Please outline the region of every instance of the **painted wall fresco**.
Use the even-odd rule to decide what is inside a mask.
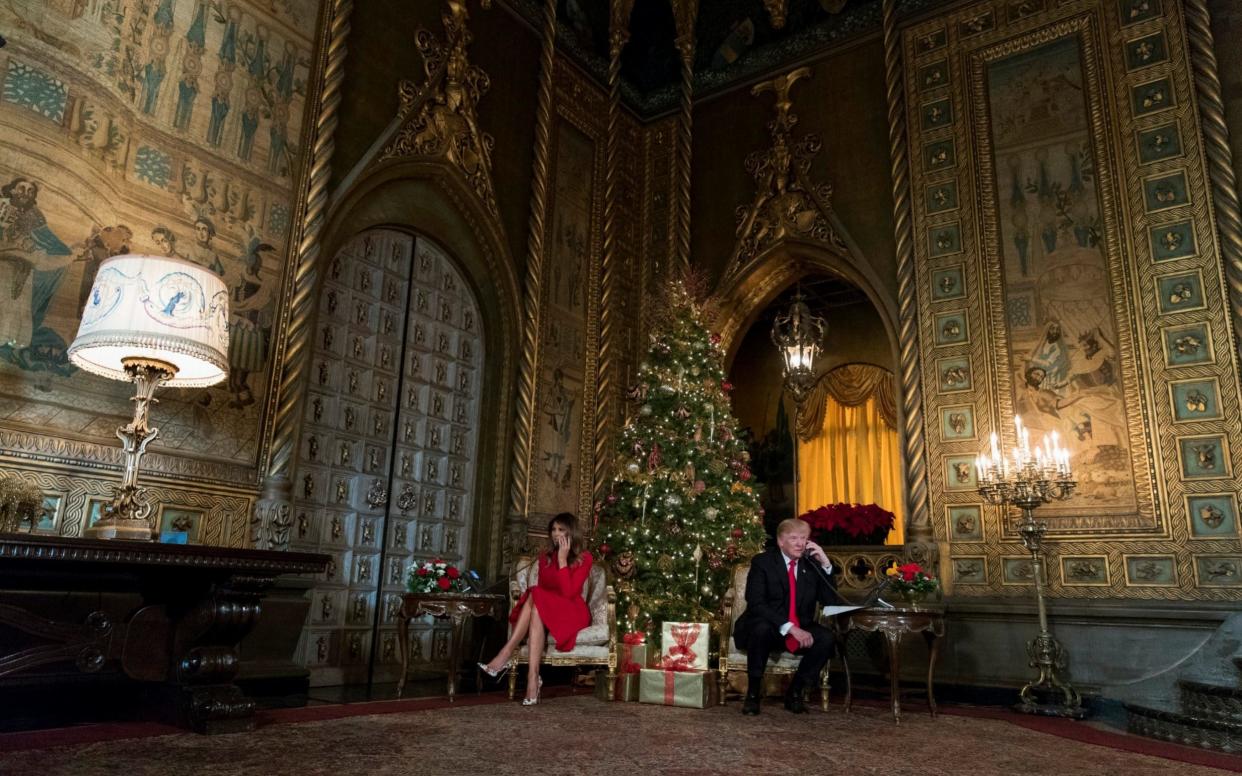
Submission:
[[[230,378],[213,389],[162,394],[154,419],[162,432],[152,448],[249,467],[257,461],[276,317],[274,304],[283,274],[307,78],[319,0],[8,0],[0,6],[0,22],[10,42],[0,53],[0,308],[0,428],[115,446],[114,429],[129,410],[129,387],[79,372],[65,358],[96,268],[110,254],[141,252],[184,257],[222,274],[231,292]]]
[[[996,198],[1008,334],[1008,364],[1015,408],[1037,441],[1054,430],[1066,444],[1083,474],[1072,508],[1122,513],[1138,510],[1117,348],[1118,338],[1108,266],[1101,245],[1103,235],[1078,38],[1069,37],[999,60],[987,67]],[[1055,504],[1041,510],[1046,515],[1058,511]]]
[[[582,439],[587,338],[588,280],[593,268],[592,256],[598,224],[593,223],[593,190],[595,186],[596,143],[567,121],[560,121],[557,128],[547,248],[540,359],[539,399],[537,405],[535,458],[532,467],[531,518],[540,523],[543,517],[565,511],[579,513],[584,462],[592,459],[582,451]]]
[[[902,32],[910,153],[919,326],[930,507],[947,579],[955,595],[1029,596],[1033,572],[1012,525],[1014,513],[982,504],[971,463],[994,430],[1010,445],[1015,412],[1036,432],[1055,429],[1070,447],[1079,490],[1071,500],[1039,508],[1059,559],[1047,568],[1049,591],[1057,597],[1230,600],[1242,585],[1236,493],[1242,480],[1233,455],[1242,438],[1242,399],[1214,219],[1210,174],[1200,137],[1196,87],[1182,6],[1174,1],[1068,0],[1059,3],[980,0],[913,23]],[[960,434],[953,419],[969,414],[973,435]]]

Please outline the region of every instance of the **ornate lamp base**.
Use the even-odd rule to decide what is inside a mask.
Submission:
[[[1020,692],[1020,701],[1014,707],[1018,712],[1075,719],[1084,719],[1088,713],[1081,703],[1081,697],[1071,684],[1061,678],[1058,672],[1065,667],[1066,653],[1061,644],[1046,628],[1041,595],[1039,602],[1041,613],[1041,631],[1027,644],[1027,651],[1030,658],[1030,666],[1039,670],[1039,678],[1026,684]]]
[[[104,518],[84,531],[85,538],[100,539],[119,539],[148,542],[152,540],[152,528],[145,519]]]

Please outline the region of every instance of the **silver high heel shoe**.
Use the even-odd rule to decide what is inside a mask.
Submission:
[[[510,666],[507,662],[503,668],[494,671],[485,663],[481,662],[477,664],[480,670],[493,679],[500,679],[509,670]]]
[[[535,696],[532,698],[528,697],[524,697],[522,701],[522,706],[532,706],[538,704],[542,686],[542,678],[539,678],[537,683]]]

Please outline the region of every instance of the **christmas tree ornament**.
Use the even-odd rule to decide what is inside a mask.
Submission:
[[[626,467],[626,471],[631,474],[637,474],[640,472],[641,468],[637,462],[630,462]]]
[[[681,497],[674,493],[672,494],[668,494],[665,498],[665,502],[668,507],[675,508],[681,506],[682,502]]]
[[[670,571],[674,568],[674,560],[670,554],[661,554],[656,561],[656,565],[659,570],[666,573]]]
[[[639,412],[641,416],[647,417],[651,416],[653,411],[652,407],[648,404],[644,404],[639,408]]]
[[[690,374],[695,377],[697,377],[700,375],[701,371],[700,367],[696,366],[692,366],[690,370]]]
[[[714,507],[709,507],[703,511],[705,516],[708,520],[714,520],[718,517],[719,513],[718,509]]]

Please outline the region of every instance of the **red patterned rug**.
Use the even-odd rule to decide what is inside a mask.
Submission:
[[[538,707],[525,708],[498,695],[465,696],[451,707],[442,700],[397,701],[262,712],[260,728],[252,733],[209,737],[177,732],[155,725],[103,725],[0,736],[0,774],[109,776],[263,774],[315,775],[380,774],[663,774],[667,775],[833,773],[932,776],[984,774],[1165,776],[1171,772],[1189,776],[1242,772],[1242,758],[1164,744],[1066,721],[1038,719],[1001,711],[949,707],[935,720],[910,708],[897,728],[884,705],[864,705],[845,716],[837,705],[827,714],[790,715],[776,702],[768,702],[758,718],[741,717],[737,703],[701,711],[625,703],[605,704],[587,695],[547,697]]]

